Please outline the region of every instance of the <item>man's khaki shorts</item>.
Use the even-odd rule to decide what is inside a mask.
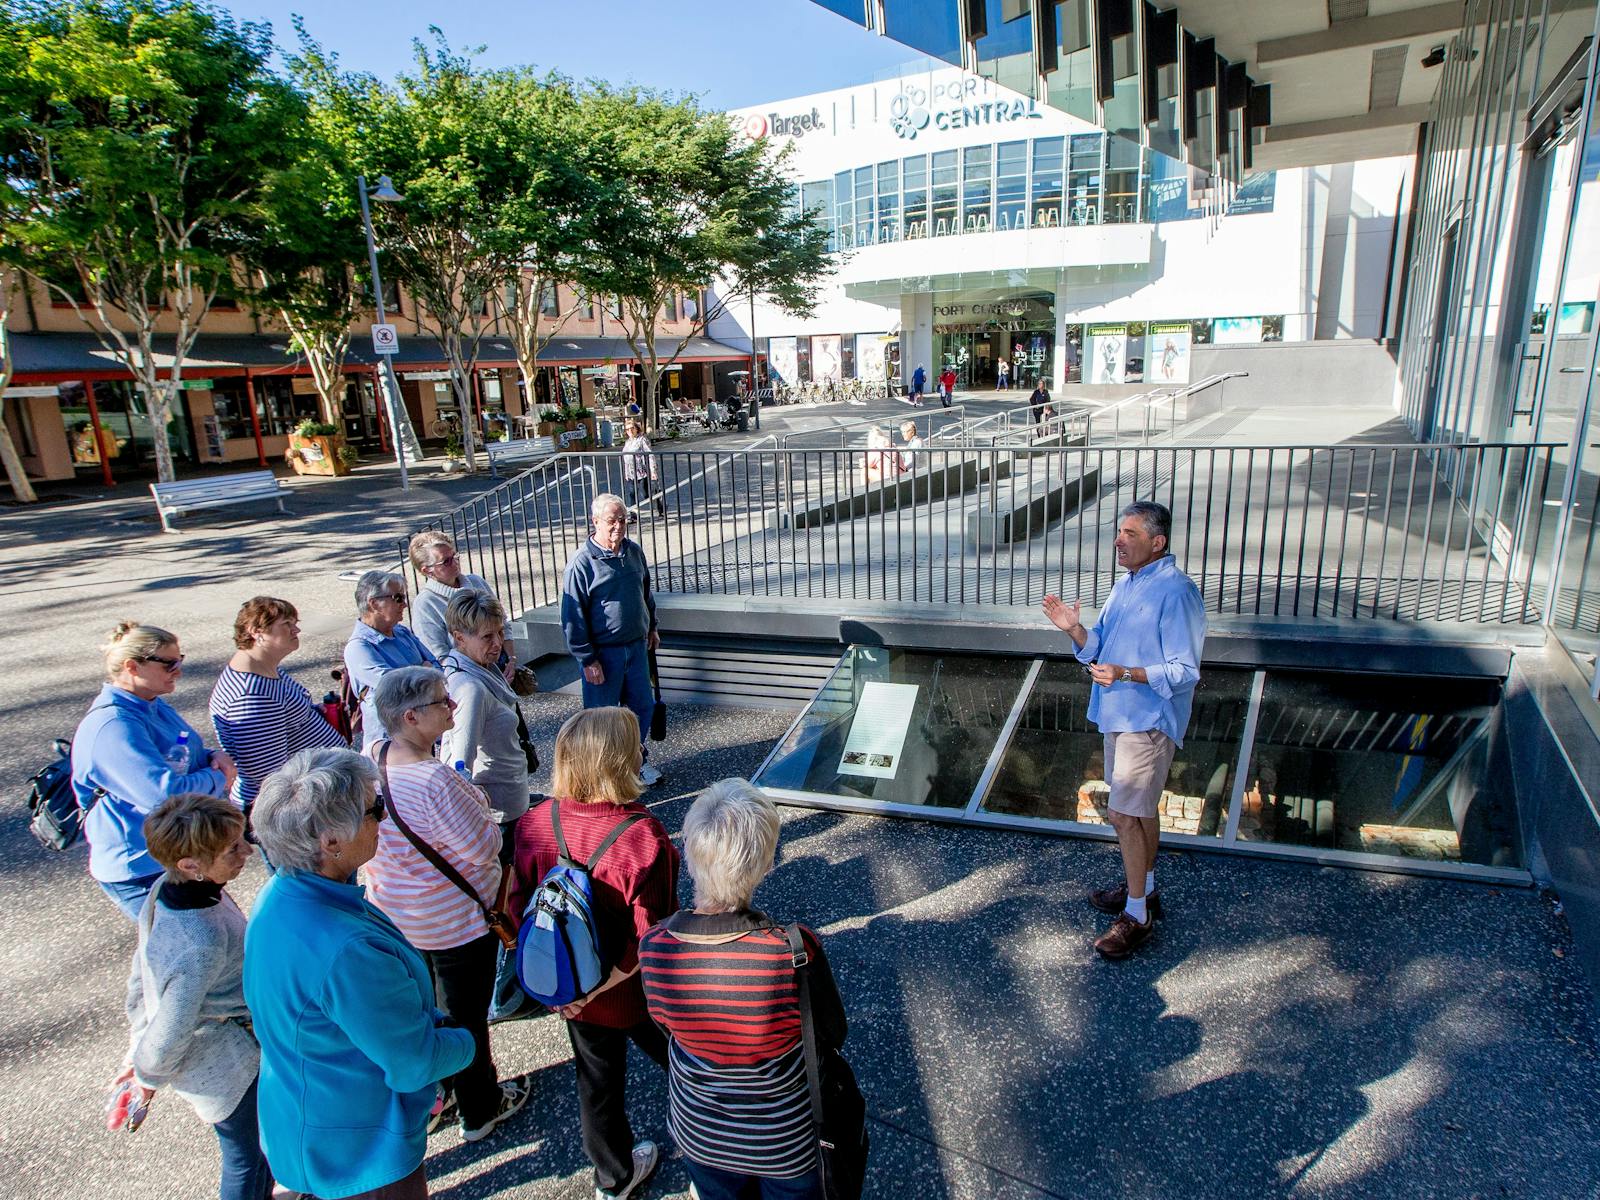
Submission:
[[[1137,732],[1108,733],[1104,735],[1105,776],[1110,790],[1109,807],[1112,811],[1139,818],[1155,818],[1177,746],[1171,738],[1157,730]]]

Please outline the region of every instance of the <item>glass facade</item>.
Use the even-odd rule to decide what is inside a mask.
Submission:
[[[1183,744],[1175,753],[1157,813],[1163,834],[1213,845],[1369,863],[1389,861],[1517,872],[1523,867],[1514,798],[1494,785],[1488,745],[1503,687],[1500,680],[1229,667],[1204,665]],[[1109,825],[1104,736],[1086,716],[1093,683],[1078,661],[854,646],[753,779],[758,785],[826,806],[942,811],[944,818],[1088,832]]]
[[[975,40],[979,73],[1000,85],[1030,97],[1035,95],[1037,76],[1034,63],[1031,0],[983,0],[986,33]]]

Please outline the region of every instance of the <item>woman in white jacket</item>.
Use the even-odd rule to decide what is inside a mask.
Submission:
[[[221,1151],[220,1200],[267,1200],[275,1184],[259,1143],[256,1103],[260,1056],[243,995],[242,980],[246,918],[224,888],[240,873],[251,852],[241,811],[225,799],[184,793],[162,802],[144,822],[144,837],[150,853],[166,872],[150,891],[138,918],[138,942],[129,979],[126,1008],[131,1032],[128,1063],[113,1085],[143,1107],[159,1087],[171,1087],[216,1131]]]

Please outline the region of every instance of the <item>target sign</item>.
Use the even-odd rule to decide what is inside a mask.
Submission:
[[[374,353],[378,355],[395,355],[398,351],[398,340],[397,327],[392,324],[374,324],[370,326]]]

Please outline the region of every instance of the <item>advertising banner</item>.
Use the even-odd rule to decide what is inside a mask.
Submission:
[[[885,377],[886,345],[885,335],[877,334],[856,334],[855,368],[858,378],[872,382],[883,382]]]
[[[1173,322],[1151,322],[1147,333],[1144,372],[1145,380],[1159,384],[1187,384],[1190,380],[1191,327],[1188,321]]]
[[[821,335],[812,337],[812,380],[818,382],[832,381],[837,382],[841,380],[841,335]]]
[[[772,337],[769,342],[769,368],[774,379],[792,386],[799,381],[796,337]]]
[[[1263,322],[1262,317],[1237,317],[1233,318],[1214,318],[1212,324],[1212,342],[1217,345],[1236,344],[1254,344],[1262,342]]]
[[[1091,384],[1120,384],[1124,382],[1126,361],[1127,326],[1123,324],[1091,325],[1088,330],[1086,362],[1088,377],[1087,382]]]

